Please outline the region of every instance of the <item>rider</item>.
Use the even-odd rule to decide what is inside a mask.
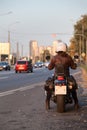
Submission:
[[[55,68],[55,74],[56,72],[56,65],[62,63],[64,67],[66,77],[69,77],[70,76],[70,72],[69,68],[74,69],[76,69],[77,66],[76,65],[71,57],[72,56],[70,56],[66,53],[67,49],[67,45],[65,43],[61,42],[59,42],[58,45],[56,53],[58,53],[54,56],[53,57],[50,62],[48,66],[48,69],[51,70]],[[76,91],[77,87],[77,83],[74,90],[73,88],[73,91],[71,92],[72,94],[72,96],[74,100],[75,105],[75,109],[78,109],[79,107],[77,95]],[[73,77],[74,81],[75,82],[76,82],[74,78]]]

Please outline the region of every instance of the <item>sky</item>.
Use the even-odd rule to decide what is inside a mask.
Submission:
[[[77,21],[81,19],[81,16],[87,14],[87,0],[0,0],[0,42],[7,42],[8,40],[8,31],[10,31],[10,36],[11,48],[12,52],[15,52],[17,43],[19,43],[20,52],[21,54],[21,49],[23,46],[23,54],[24,56],[29,54],[29,44],[30,40],[35,40],[37,41],[39,46],[41,45],[48,46],[52,45],[52,42],[56,40],[61,40],[68,44],[69,44],[69,41],[71,38],[74,30],[73,27],[76,22]],[[54,38],[52,34],[56,34]]]

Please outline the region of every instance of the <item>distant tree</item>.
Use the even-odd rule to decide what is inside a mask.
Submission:
[[[86,44],[87,30],[87,15],[82,15],[80,20],[76,22],[76,24],[74,26],[74,38],[76,42],[76,46],[78,46],[78,47],[79,48],[79,45],[81,42],[81,53],[82,51],[86,52]],[[79,51],[79,49],[78,48],[78,51]],[[83,49],[84,49],[84,50],[83,51]]]
[[[75,52],[79,51],[78,50],[77,51],[78,47],[76,47],[76,42],[74,38],[73,37],[70,41],[69,49],[68,50],[70,55],[73,57],[75,53]]]
[[[50,55],[51,55],[49,51],[50,50],[44,50],[43,55],[43,61],[46,62],[44,61],[49,60]],[[47,57],[48,57],[48,58],[47,59]]]
[[[46,58],[47,61],[51,60],[50,59],[50,55],[47,55]]]

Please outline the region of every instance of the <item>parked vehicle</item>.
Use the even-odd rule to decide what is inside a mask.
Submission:
[[[15,73],[20,72],[20,73],[24,71],[29,72],[33,72],[33,67],[31,62],[26,60],[18,60],[15,65]]]
[[[55,93],[54,91],[55,95],[56,96],[54,96],[56,100],[57,107],[57,111],[61,113],[64,112],[65,112],[65,105],[69,103],[71,103],[69,104],[73,103],[73,100],[71,95],[70,90],[72,90],[73,86],[71,82],[67,81],[67,80],[63,75],[61,76],[62,75],[57,75],[57,79],[54,81]]]
[[[55,103],[57,104],[57,112],[61,112],[59,113],[65,112],[65,107],[67,103],[68,103],[72,104],[73,102],[72,94],[72,90],[76,89],[74,88],[75,84],[73,80],[73,76],[71,76],[67,78],[66,77],[62,71],[63,70],[61,67],[60,72],[56,72],[56,74],[51,77],[48,78],[48,80],[46,80],[46,83],[44,87],[45,89],[45,93],[47,97],[51,96],[51,99],[50,97],[48,98],[47,99],[48,105],[49,105],[50,104],[50,100],[51,100]],[[49,95],[47,96],[47,95],[49,92]],[[48,107],[49,107],[49,106],[46,106]]]
[[[0,71],[3,70],[3,66],[1,61],[0,64]]]
[[[45,62],[44,65],[47,69],[47,66],[48,68],[49,62]]]
[[[11,69],[11,67],[8,62],[3,61],[1,62],[0,63],[0,70],[6,70],[6,71]]]

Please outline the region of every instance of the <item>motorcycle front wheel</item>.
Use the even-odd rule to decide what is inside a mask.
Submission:
[[[65,96],[63,95],[57,95],[57,112],[61,113],[65,112]]]

